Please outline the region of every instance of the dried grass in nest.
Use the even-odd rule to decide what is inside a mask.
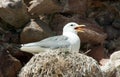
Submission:
[[[63,50],[58,50],[54,51],[51,51],[43,53],[36,54],[28,63],[24,66],[19,74],[19,77],[102,77],[102,74],[100,69],[99,66],[95,60],[90,57],[88,57],[82,54],[80,54],[76,52],[72,53],[74,52],[70,52]]]

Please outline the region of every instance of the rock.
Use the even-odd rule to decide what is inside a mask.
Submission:
[[[111,26],[107,27],[106,25],[105,30],[108,36],[107,38],[108,40],[112,40],[118,37],[119,33],[118,30]]]
[[[24,0],[25,4],[29,7],[30,6],[30,2],[33,0]]]
[[[28,22],[29,20],[29,16],[27,12],[27,8],[23,1],[24,0],[11,0],[13,1],[9,0],[2,0],[0,3],[0,17],[5,21],[11,25],[17,28],[18,28],[22,26]]]
[[[115,15],[108,11],[103,11],[105,12],[101,12],[100,15],[99,13],[95,19],[101,26],[107,26],[111,25],[114,20],[115,16]]]
[[[107,57],[105,53],[105,51],[104,46],[93,46],[91,49],[91,50],[87,55],[92,57],[93,58],[98,61],[102,60],[102,59]]]
[[[83,17],[87,16],[84,14],[86,14],[87,6],[87,0],[75,0],[77,1],[71,0],[66,0],[65,7],[64,5],[63,13],[71,13],[78,14],[82,17]]]
[[[116,18],[112,24],[112,26],[118,29],[120,29],[120,18]]]
[[[78,15],[74,15],[70,17],[66,17],[62,15],[58,14],[56,14],[53,18],[53,22],[51,22],[51,26],[53,31],[54,31],[58,34],[61,34],[62,33],[62,29],[65,24],[69,22],[75,22],[79,24],[83,24],[87,26],[87,28],[83,31],[85,32],[79,32],[78,35],[80,36],[81,42],[86,43],[87,42],[88,43],[95,44],[102,43],[100,44],[104,43],[104,39],[105,40],[107,36],[103,29],[95,23],[89,20],[85,19],[80,19],[80,16]]]
[[[4,49],[5,49],[10,52],[9,53],[11,56],[12,54],[12,56],[20,61],[22,65],[25,65],[30,59],[33,55],[29,53],[21,51],[20,51],[19,47],[20,49],[20,44],[16,44],[12,43],[11,44],[5,43],[3,41],[2,45],[3,43]]]
[[[32,42],[39,41],[43,39],[52,35],[52,31],[51,30],[48,26],[48,25],[41,21],[42,20],[36,19],[34,20],[33,18],[26,26],[23,30],[20,35],[21,43],[27,43]]]
[[[1,60],[0,65],[0,77],[16,77],[16,76],[18,72],[21,68],[22,67],[20,61],[10,55],[7,50],[3,49],[1,45],[0,48],[0,62]]]
[[[12,25],[10,25],[2,19],[0,17],[0,27],[6,30],[10,30],[10,26]]]
[[[93,18],[97,21],[97,23],[101,25],[102,26],[107,26],[111,25],[114,20],[115,19],[118,14],[119,16],[119,13],[117,9],[115,9],[117,8],[112,5],[113,4],[116,2],[110,2],[108,1],[109,2],[105,1],[96,0],[98,1],[91,0],[89,1],[88,2],[88,7],[89,9],[87,11],[88,15],[87,13],[88,17]]]
[[[107,38],[107,34],[102,30],[101,31],[99,30],[99,31],[96,31],[93,27],[91,28],[89,27],[84,30],[84,32],[78,32],[78,34],[80,36],[81,40],[83,43],[90,43],[90,44],[103,44],[105,42],[105,40]],[[91,26],[89,23],[88,26]],[[95,25],[95,24],[92,24],[92,25]],[[96,28],[98,27],[96,26]],[[98,29],[100,29],[99,27]],[[92,29],[93,28],[93,30]],[[100,32],[99,31],[100,31]]]
[[[87,77],[103,77],[102,74],[101,70],[100,69],[98,64],[97,63],[93,58],[85,56],[85,55],[78,53],[71,52],[64,50],[58,50],[54,51],[51,51],[43,53],[36,54],[36,55],[32,57],[32,58],[21,70],[18,76],[19,77],[40,77],[38,76],[43,77],[84,77],[82,76]]]
[[[114,39],[114,40],[109,42],[108,47],[109,50],[113,50],[116,51],[120,50],[120,36],[118,39]]]
[[[87,6],[88,10],[87,11],[87,16],[91,18],[95,18],[101,11],[105,10],[107,6],[106,5],[106,4],[99,0],[95,1],[93,0],[89,0],[87,3],[88,8]]]
[[[61,0],[33,0],[29,3],[31,3],[30,8],[29,6],[28,10],[33,16],[33,14],[37,15],[44,14],[49,14],[59,12],[61,11],[63,7],[62,8],[62,4]]]

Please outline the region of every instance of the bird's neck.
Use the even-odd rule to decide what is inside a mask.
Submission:
[[[68,37],[68,41],[70,42],[72,46],[72,50],[77,51],[79,51],[80,45],[80,39],[76,33],[70,32],[64,32],[63,35],[64,36]]]
[[[77,33],[73,32],[65,31],[67,32],[63,32],[63,35],[69,38],[74,38],[74,36],[77,37],[78,36]]]

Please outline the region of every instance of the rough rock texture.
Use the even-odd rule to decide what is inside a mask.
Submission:
[[[92,48],[91,49],[87,54],[89,56],[90,56],[96,60],[99,61],[104,58],[106,58],[106,55],[104,51],[105,51],[104,46],[95,46]]]
[[[52,35],[52,32],[47,24],[46,24],[39,19],[34,19],[36,20],[32,19],[30,23],[29,22],[23,30],[20,36],[21,36],[21,43],[25,43],[39,41],[43,39]]]
[[[11,56],[8,52],[8,51],[3,49],[1,45],[0,47],[0,62],[1,60],[0,65],[0,77],[16,77],[16,76],[18,72],[21,68],[22,67],[20,61]]]
[[[102,44],[106,41],[105,40],[107,37],[106,33],[102,32],[104,31],[98,32],[89,28],[87,29],[85,29],[84,32],[79,32],[78,35],[80,36],[81,40],[81,41],[93,44]],[[93,25],[94,25],[94,24],[93,23]]]
[[[116,51],[120,50],[120,37],[118,37],[118,38],[111,41],[109,41],[108,46],[106,47],[108,47],[110,51],[114,51],[112,50]]]
[[[71,0],[66,0],[65,7],[64,5],[63,13],[69,13],[70,14],[71,13],[78,14],[82,17],[85,17],[86,16],[85,12],[86,14],[87,6],[87,0],[75,0],[77,1]]]
[[[114,27],[118,29],[120,29],[120,17],[116,18],[112,24],[113,26]]]
[[[61,2],[62,4],[61,0],[34,0],[30,2],[31,4],[29,8],[28,7],[29,10],[28,11],[32,14],[38,15],[43,14],[48,14],[58,12],[60,12],[62,9],[63,8]]]
[[[107,27],[106,28],[106,32],[108,35],[108,39],[113,39],[117,38],[119,34],[118,30],[111,26]]]
[[[19,74],[18,77],[40,77],[38,76],[43,77],[60,77],[58,76],[63,77],[84,77],[82,76],[87,77],[102,77],[102,73],[99,67],[99,66],[95,60],[90,57],[88,57],[82,54],[76,53],[72,53],[68,51],[62,50],[58,50],[54,51],[51,51],[43,53],[36,54],[22,69]]]
[[[29,16],[27,12],[27,7],[26,6],[23,2],[23,0],[1,0],[0,5],[0,17],[5,21],[11,25],[17,28],[23,26],[25,24],[27,24],[25,23],[29,21]]]

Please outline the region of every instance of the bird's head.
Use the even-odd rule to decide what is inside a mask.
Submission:
[[[66,24],[63,29],[63,32],[72,32],[77,34],[77,32],[84,32],[84,30],[86,26],[84,25],[78,25],[78,24],[74,22],[69,22],[71,23]]]

